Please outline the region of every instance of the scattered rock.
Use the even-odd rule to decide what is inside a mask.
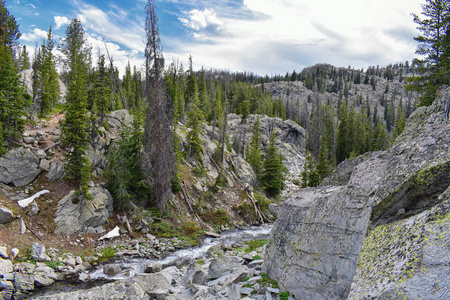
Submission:
[[[4,207],[0,207],[0,224],[3,224],[11,222],[14,218],[13,212],[8,209]]]
[[[41,245],[38,243],[33,243],[31,247],[31,256],[34,260],[42,262],[47,262],[51,261],[51,259],[46,253],[46,251],[45,246]]]
[[[50,161],[46,159],[42,159],[40,160],[39,169],[43,171],[49,172],[50,168]]]
[[[226,274],[227,273],[229,273],[238,266],[242,265],[242,259],[238,257],[222,256],[219,256],[212,260],[210,265],[209,266],[207,279],[214,279],[219,278]]]
[[[207,236],[215,238],[220,238],[220,234],[213,232],[209,231],[205,231],[205,236]]]
[[[0,257],[5,259],[9,258],[8,251],[7,253],[7,248],[4,246],[0,246]]]
[[[0,258],[0,274],[5,274],[14,272],[13,271],[13,267],[12,262],[8,259],[4,259]]]
[[[19,249],[15,248],[14,248],[10,250],[12,251],[11,252],[11,253],[14,260],[15,256],[16,258],[19,253],[20,252]]]
[[[107,264],[103,266],[103,273],[109,276],[113,276],[120,272],[122,269],[119,265],[115,264]]]
[[[146,267],[145,272],[146,273],[156,273],[161,271],[162,270],[162,266],[161,263],[154,263],[150,264]]]
[[[50,164],[50,166],[48,174],[47,173],[46,177],[49,182],[53,182],[58,180],[62,178],[63,177],[65,172],[65,168],[64,163],[56,161],[52,161]]]

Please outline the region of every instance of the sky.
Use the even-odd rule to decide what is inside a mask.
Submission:
[[[252,72],[258,75],[272,75],[301,70],[317,63],[328,63],[338,67],[366,68],[372,66],[409,61],[414,58],[417,45],[413,38],[418,32],[411,13],[421,14],[421,6],[426,0],[227,0],[155,0],[157,14],[159,18],[159,28],[166,64],[174,61],[183,63],[186,70],[189,55],[192,55],[194,69],[216,69]],[[128,62],[133,66],[142,67],[144,62],[145,30],[145,12],[146,0],[99,0],[93,1],[71,0],[6,0],[6,6],[18,21],[22,35],[20,42],[25,45],[33,57],[35,45],[41,45],[51,25],[57,43],[64,37],[67,26],[73,18],[79,18],[85,30],[88,43],[92,46],[94,57],[99,53],[105,54],[106,47],[122,74]]]

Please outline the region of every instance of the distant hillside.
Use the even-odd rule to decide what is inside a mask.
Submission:
[[[273,99],[277,99],[281,96],[286,109],[287,116],[301,123],[301,112],[304,108],[305,101],[308,105],[308,111],[311,112],[313,100],[317,99],[322,103],[329,103],[337,109],[340,97],[347,100],[348,104],[354,106],[357,111],[369,102],[372,115],[377,106],[379,116],[384,116],[385,102],[390,103],[394,98],[394,108],[398,106],[401,100],[407,117],[414,111],[418,100],[417,93],[405,91],[404,80],[406,76],[412,76],[414,69],[406,65],[401,64],[385,67],[373,67],[365,71],[348,68],[340,68],[327,64],[317,64],[306,68],[296,76],[289,75],[289,81],[273,81],[264,84],[265,91],[272,94]]]

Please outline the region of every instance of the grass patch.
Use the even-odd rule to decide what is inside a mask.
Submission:
[[[269,277],[266,273],[261,273],[261,276],[262,278],[258,280],[258,282],[261,286],[265,286],[270,285],[274,288],[279,288],[278,283],[274,280]]]
[[[248,242],[247,241],[248,247],[244,249],[245,253],[248,253],[253,251],[264,246],[269,241],[266,239],[260,239],[258,240],[252,240]]]
[[[105,248],[104,248],[100,250],[101,255],[102,256],[98,258],[96,262],[99,263],[103,263],[108,261],[112,259],[117,251],[117,250],[110,246]]]
[[[49,262],[44,263],[47,265],[47,266],[54,269],[59,266],[61,266],[64,264],[60,261],[53,261],[53,260]]]
[[[166,238],[179,237],[181,233],[180,232],[174,225],[170,223],[165,221],[160,221],[162,222],[155,222],[149,225],[149,227],[150,233],[156,236]]]
[[[290,295],[290,293],[288,292],[283,292],[279,294],[280,300],[288,300]]]

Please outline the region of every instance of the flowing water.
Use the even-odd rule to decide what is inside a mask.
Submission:
[[[121,279],[125,279],[133,276],[139,273],[143,273],[148,265],[154,263],[160,263],[163,267],[180,264],[187,261],[201,259],[205,256],[208,249],[213,246],[222,243],[228,247],[234,243],[243,243],[250,240],[267,238],[273,225],[263,225],[237,230],[230,230],[222,233],[220,238],[214,238],[206,237],[202,242],[200,246],[196,247],[178,250],[172,253],[164,258],[160,259],[130,258],[123,258],[110,262],[121,266],[122,271],[113,276],[109,276],[103,273],[103,267],[91,272],[90,274],[91,280],[104,279],[110,279],[114,280]]]

